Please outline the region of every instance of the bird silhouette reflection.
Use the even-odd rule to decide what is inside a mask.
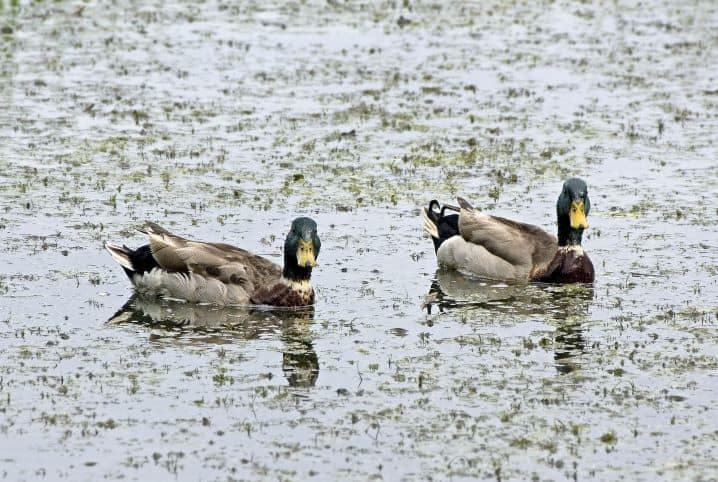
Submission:
[[[569,373],[580,367],[579,357],[587,348],[583,325],[594,296],[593,286],[587,285],[510,284],[481,279],[465,275],[456,271],[439,269],[436,273],[425,301],[424,306],[430,315],[435,307],[440,312],[456,311],[461,312],[463,317],[494,315],[498,316],[509,315],[531,318],[540,318],[555,327],[554,342],[554,358],[557,371],[562,374]]]
[[[282,366],[285,377],[291,387],[311,387],[315,385],[319,372],[318,358],[313,346],[311,327],[314,317],[314,307],[286,309],[263,309],[259,307],[218,307],[157,299],[150,299],[134,295],[107,321],[112,324],[125,323],[138,323],[153,328],[161,328],[179,336],[189,333],[195,335],[189,338],[195,342],[220,344],[229,343],[238,339],[246,341],[257,339],[268,334],[278,333],[283,344],[282,355]]]

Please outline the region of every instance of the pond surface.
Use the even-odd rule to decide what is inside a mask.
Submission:
[[[209,2],[2,3],[0,25],[0,477],[9,480],[162,480],[367,480],[564,480],[709,480],[718,472],[718,247],[717,225],[718,5],[713,2],[597,2],[360,3],[338,2]],[[268,256],[278,255],[292,218],[308,214],[318,222],[323,249],[313,278],[319,300],[313,310],[294,312],[223,310],[134,299],[124,274],[103,249],[103,242],[144,243],[135,228],[149,218],[184,236],[232,243]],[[431,242],[422,235],[419,210],[434,197],[449,203],[460,193],[479,208],[555,230],[555,202],[563,180],[576,174],[588,180],[592,208],[584,244],[597,270],[595,287],[508,286],[437,271]]]

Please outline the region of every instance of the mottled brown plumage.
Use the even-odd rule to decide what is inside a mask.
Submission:
[[[141,231],[149,236],[151,252],[160,267],[170,272],[194,273],[210,278],[215,278],[225,284],[233,284],[241,286],[249,293],[253,293],[257,287],[261,287],[279,280],[282,270],[280,266],[262,257],[243,249],[224,243],[212,243],[190,240],[174,234],[152,222],[147,222]]]
[[[310,305],[314,303],[314,290],[308,283],[306,287],[300,287],[296,286],[297,283],[288,282],[285,280],[281,280],[268,286],[264,286],[255,291],[250,298],[251,303],[258,304],[287,307]]]

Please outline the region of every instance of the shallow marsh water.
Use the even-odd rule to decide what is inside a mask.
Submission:
[[[178,479],[387,480],[536,479],[712,480],[718,472],[717,198],[718,8],[713,2],[657,2],[649,9],[637,2],[492,2],[443,4],[308,2],[275,4],[173,2],[0,4],[0,126],[0,476],[10,480]],[[323,244],[314,280],[319,300],[313,311],[299,313],[228,311],[130,300],[128,281],[102,248],[104,241],[144,242],[134,228],[145,219],[155,220],[182,235],[231,242],[267,255],[279,253],[289,222],[300,213],[317,219]],[[436,271],[431,242],[422,236],[418,209],[434,197],[447,201],[460,193],[482,208],[554,229],[554,204],[563,178],[578,174],[588,181],[593,206],[585,246],[598,270],[595,287],[503,286]]]

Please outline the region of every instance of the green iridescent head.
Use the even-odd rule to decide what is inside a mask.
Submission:
[[[559,246],[572,245],[580,245],[583,231],[589,227],[587,217],[590,210],[590,200],[588,196],[588,191],[586,183],[581,178],[571,178],[564,182],[563,188],[556,205],[557,213]]]
[[[298,217],[292,223],[291,228],[286,238],[284,246],[284,277],[296,280],[310,279],[312,268],[316,266],[316,262],[321,246],[321,242],[317,233],[317,225],[315,221],[307,217]]]

